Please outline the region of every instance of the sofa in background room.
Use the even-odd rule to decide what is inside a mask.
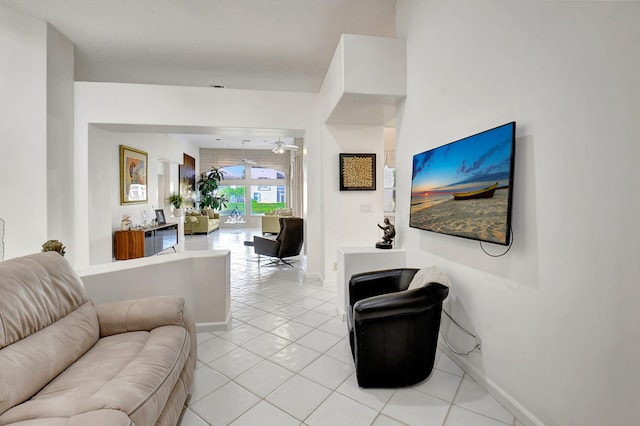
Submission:
[[[159,296],[95,305],[87,298],[82,282],[65,259],[56,252],[46,252],[0,262],[0,425],[16,424],[48,426],[121,425],[177,425],[194,376],[197,348],[195,326],[182,298],[174,296]]]
[[[205,208],[202,212],[198,211],[188,211],[185,215],[185,233],[194,234],[207,234],[219,228],[219,214],[213,212],[213,210],[209,208]]]
[[[277,209],[269,213],[265,213],[262,217],[261,231],[263,235],[268,233],[271,234],[279,234],[280,228],[279,217],[293,217],[292,209],[282,209]]]

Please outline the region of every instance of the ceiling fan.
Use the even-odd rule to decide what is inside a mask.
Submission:
[[[282,154],[284,154],[286,150],[294,150],[294,151],[298,149],[298,146],[294,145],[287,144],[279,139],[277,140],[279,141],[275,142],[275,146],[272,150],[273,153]]]
[[[243,149],[242,157],[240,161],[243,164],[255,165],[258,164],[254,161],[247,158],[245,154],[245,143],[247,142],[251,142],[248,140],[243,140],[241,141]]]

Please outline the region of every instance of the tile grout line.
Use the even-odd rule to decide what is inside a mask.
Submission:
[[[442,424],[443,426],[445,425],[447,421],[452,408],[457,397],[463,382],[466,372],[463,372],[462,376],[460,376],[460,380],[456,389],[456,391],[453,396],[451,402],[449,403],[449,407],[446,414]]]

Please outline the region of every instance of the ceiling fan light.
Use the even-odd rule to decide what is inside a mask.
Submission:
[[[284,154],[285,152],[285,148],[283,143],[279,141],[275,143],[277,144],[276,145],[272,151],[273,152],[277,154]]]

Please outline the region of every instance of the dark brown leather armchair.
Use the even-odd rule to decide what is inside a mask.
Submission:
[[[368,272],[352,275],[349,284],[349,307],[347,317],[352,354],[354,359],[358,384],[362,387],[394,387],[409,386],[424,380],[431,372],[434,365],[443,299],[447,297],[449,288],[437,283],[410,290],[406,290],[418,269],[406,268]]]
[[[280,226],[280,230],[275,240],[258,236],[254,236],[254,248],[255,252],[259,257],[262,255],[274,258],[269,264],[276,264],[283,263],[292,266],[285,258],[291,257],[299,255],[303,244],[303,219],[295,217],[281,217],[279,220]]]

